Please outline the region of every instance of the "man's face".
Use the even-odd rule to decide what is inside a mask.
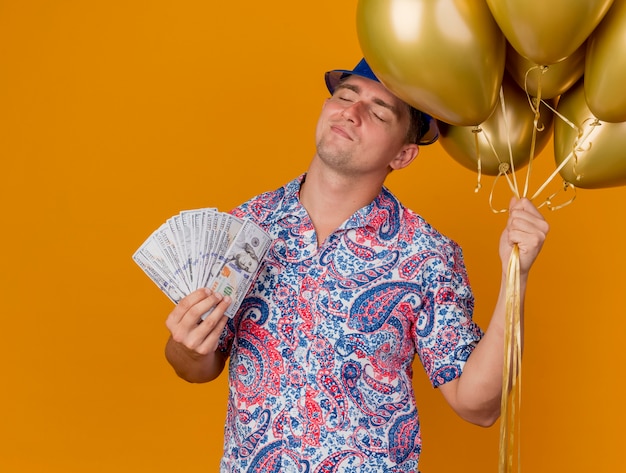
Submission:
[[[318,121],[316,136],[318,155],[323,162],[343,172],[355,174],[370,173],[382,173],[386,175],[390,168],[394,167],[394,159],[406,144],[406,136],[409,124],[408,106],[391,93],[381,83],[354,75],[349,77],[336,87],[334,94],[325,103]]]
[[[252,256],[247,253],[243,252],[237,255],[237,263],[240,268],[248,272],[254,272],[256,269],[258,263]]]

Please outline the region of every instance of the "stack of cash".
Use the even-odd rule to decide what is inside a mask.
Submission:
[[[151,234],[133,255],[133,259],[152,281],[175,303],[194,290],[204,287],[209,287],[214,291],[231,297],[232,301],[225,314],[230,317],[235,314],[259,271],[260,264],[270,245],[272,239],[264,230],[250,220],[240,219],[212,208],[183,211],[170,218]]]

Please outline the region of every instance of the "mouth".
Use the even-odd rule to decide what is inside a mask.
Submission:
[[[340,136],[351,141],[354,141],[353,137],[346,131],[346,129],[338,125],[332,125],[330,128],[332,132],[339,135]]]

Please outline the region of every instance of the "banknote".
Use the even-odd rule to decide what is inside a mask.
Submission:
[[[271,243],[271,238],[263,229],[250,220],[241,219],[213,208],[185,210],[171,217],[154,231],[133,254],[132,258],[140,268],[172,302],[177,303],[186,295],[201,287],[208,287],[217,292],[231,297],[232,302],[226,313],[229,317],[234,316],[257,275],[263,259]]]
[[[209,286],[213,291],[230,296],[233,301],[224,314],[232,317],[236,313],[258,271],[262,259],[269,247],[271,240],[264,230],[250,220],[244,220],[225,252],[219,255],[216,265],[219,269],[212,277]]]

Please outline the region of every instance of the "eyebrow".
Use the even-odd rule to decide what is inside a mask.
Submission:
[[[397,107],[379,98],[375,97],[372,100],[374,103],[385,108],[389,110],[398,118],[401,116]],[[353,91],[358,94],[362,93],[361,92],[361,88],[358,86],[350,83],[342,82],[336,86],[335,91],[342,89],[347,89]]]

